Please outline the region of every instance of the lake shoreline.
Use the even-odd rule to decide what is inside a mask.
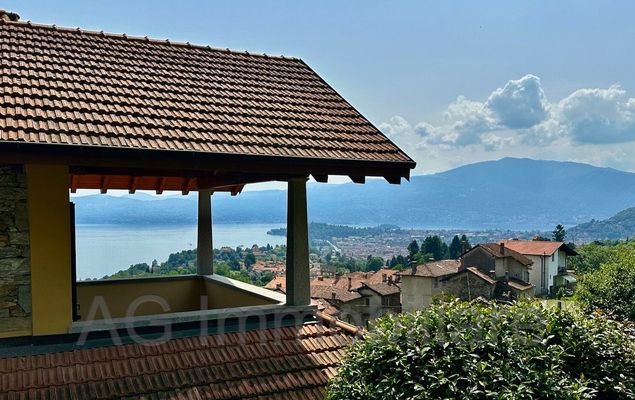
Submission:
[[[94,279],[113,274],[134,264],[145,263],[151,264],[154,259],[160,262],[166,261],[170,254],[196,248],[196,224],[170,225],[81,224],[76,224],[77,248],[77,279]],[[215,223],[213,230],[213,243],[215,248],[226,246],[232,247],[257,245],[261,246],[281,244],[286,244],[286,237],[267,235],[267,231],[273,228],[278,228],[280,224],[229,224]]]

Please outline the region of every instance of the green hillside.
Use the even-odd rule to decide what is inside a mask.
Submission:
[[[569,238],[578,242],[587,242],[595,240],[614,240],[631,238],[635,237],[635,206],[622,211],[610,218],[605,220],[592,220],[586,223],[580,224],[570,229],[568,233]]]

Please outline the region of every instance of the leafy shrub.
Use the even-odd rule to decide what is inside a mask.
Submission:
[[[358,342],[351,347],[336,376],[329,385],[328,394],[329,399],[612,399],[635,399],[635,340],[624,333],[620,324],[598,314],[586,316],[570,310],[543,309],[539,303],[527,301],[512,305],[488,304],[472,304],[455,301],[434,304],[423,312],[385,317],[377,321],[364,340]]]
[[[635,321],[635,251],[626,250],[617,252],[608,262],[603,264],[596,270],[582,276],[576,291],[576,297],[584,308],[589,311],[599,308],[608,312],[617,318]]]

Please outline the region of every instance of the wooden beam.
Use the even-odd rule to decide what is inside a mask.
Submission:
[[[165,185],[165,182],[166,178],[164,177],[160,177],[156,190],[156,194],[159,195],[160,195],[163,193]]]
[[[327,183],[328,181],[328,175],[316,174],[312,174],[313,178],[318,182],[323,183]]]
[[[391,184],[400,184],[401,182],[401,177],[397,176],[384,176],[385,180],[389,182]]]
[[[354,183],[363,184],[365,183],[365,176],[349,176],[350,178]]]
[[[235,196],[241,193],[244,188],[245,185],[236,185],[230,189],[231,196]]]
[[[192,186],[194,179],[195,178],[186,178],[182,189],[182,195],[188,195],[192,187]]]
[[[110,179],[109,176],[105,175],[101,178],[100,192],[103,194],[105,194],[107,193],[109,180]]]
[[[76,175],[71,175],[71,183],[70,187],[71,193],[75,193],[77,192],[78,180],[78,176]]]
[[[0,158],[6,163],[38,163],[70,165],[74,168],[87,168],[96,167],[104,169],[128,168],[165,170],[183,174],[183,171],[192,170],[208,174],[212,171],[252,173],[268,173],[276,175],[284,175],[291,171],[299,175],[315,174],[369,176],[395,176],[410,177],[410,170],[416,166],[415,161],[379,161],[345,160],[325,158],[280,157],[253,155],[194,152],[179,150],[157,150],[118,148],[94,146],[48,144],[28,144],[9,141],[5,142],[0,141]],[[142,176],[160,176],[143,172]]]
[[[130,195],[135,193],[137,188],[138,178],[137,176],[133,176],[132,175],[129,190]]]

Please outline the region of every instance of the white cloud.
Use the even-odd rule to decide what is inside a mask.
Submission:
[[[410,124],[402,117],[397,115],[392,117],[389,122],[380,124],[379,127],[389,138],[393,139],[397,139],[401,136],[409,134],[411,130]]]
[[[485,105],[495,117],[499,125],[507,128],[514,129],[530,128],[542,122],[547,118],[549,110],[549,105],[538,77],[529,74],[518,80],[511,80],[502,88],[496,89],[489,97]]]
[[[574,92],[559,103],[559,124],[565,128],[575,141],[582,143],[615,143],[635,141],[635,99],[627,97],[626,92],[617,86],[613,86],[607,89],[581,89]]]
[[[554,104],[548,101],[539,78],[533,75],[527,75],[517,80],[510,80],[503,87],[495,89],[484,101],[471,100],[461,95],[444,110],[442,123],[435,125],[425,122],[412,123],[399,116],[393,117],[386,123],[379,125],[381,129],[417,161],[419,172],[433,172],[472,162],[507,156],[543,158],[588,162],[635,170],[635,163],[627,154],[634,154],[624,149],[635,150],[635,98],[629,97],[625,91],[616,85],[605,89],[580,89]]]
[[[437,127],[424,123],[415,124],[415,132],[420,135],[423,142],[432,145],[447,145],[465,146],[481,144],[490,149],[498,148],[517,140],[501,132],[529,128],[536,126],[545,120],[549,114],[549,105],[538,77],[531,75],[527,75],[518,80],[511,80],[490,94],[486,102],[472,101],[461,95],[449,105],[443,115],[445,124]],[[411,126],[402,118],[383,125],[384,131],[391,137],[403,131],[406,126]],[[520,134],[526,133],[519,130]]]

